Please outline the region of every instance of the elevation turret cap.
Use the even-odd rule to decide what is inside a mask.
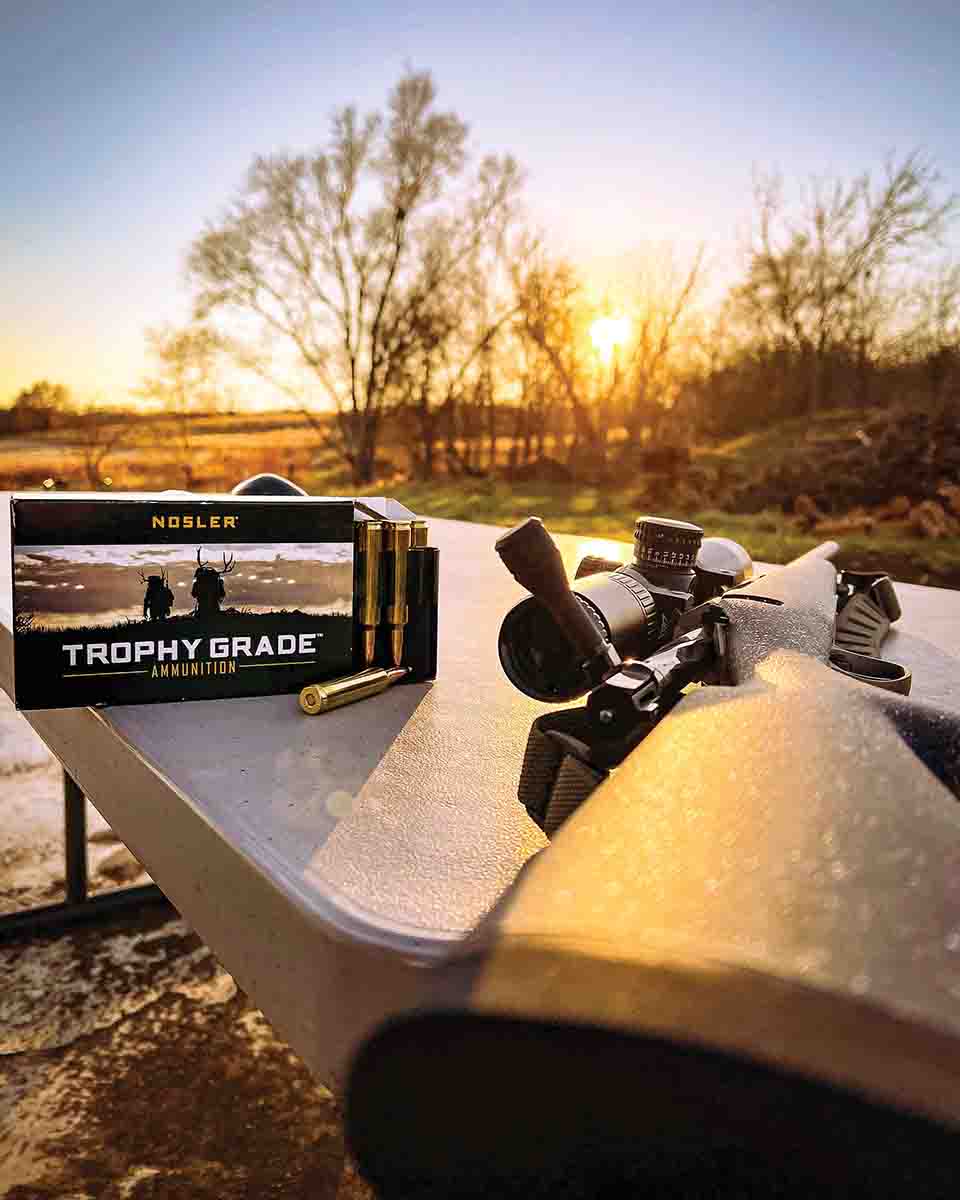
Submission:
[[[642,570],[644,566],[674,569],[693,569],[703,537],[703,529],[691,523],[649,515],[637,518],[634,537],[635,545],[634,557],[636,566]]]

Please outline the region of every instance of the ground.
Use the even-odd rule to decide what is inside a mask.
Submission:
[[[333,1098],[308,1072],[185,924],[153,912],[112,926],[0,949],[0,1193],[9,1200],[158,1200],[162,1197],[270,1197],[353,1200],[370,1195],[344,1160],[342,1129]],[[625,466],[615,485],[596,487],[501,478],[413,483],[389,464],[370,491],[392,494],[425,515],[459,517],[506,525],[535,512],[553,529],[629,541],[637,513],[652,510],[694,519],[711,534],[735,537],[759,560],[785,561],[828,536],[843,541],[842,565],[890,570],[898,579],[960,587],[960,536],[948,526],[932,535],[922,522],[851,511],[849,505],[876,504],[878,497],[862,499],[860,455],[876,447],[883,500],[900,490],[885,468],[899,437],[909,473],[918,459],[903,429],[881,439],[860,428],[861,415],[826,416],[812,428],[778,429],[692,456],[704,486],[681,493],[636,464]],[[298,414],[200,419],[187,471],[178,473],[170,448],[156,444],[154,430],[109,456],[114,488],[225,488],[254,471],[271,470],[291,476],[315,494],[353,494],[349,477]],[[0,696],[0,909],[56,900],[62,887],[59,768]],[[49,435],[0,439],[0,486],[37,488],[47,476],[74,488],[85,485],[82,457],[65,430]],[[97,889],[141,878],[138,865],[100,820],[90,818],[91,875]],[[819,527],[792,503],[798,494],[848,522],[843,531]],[[823,505],[814,486],[821,476],[831,487],[843,480],[850,497],[841,508]],[[936,439],[929,438],[925,456],[935,490],[941,478]],[[738,487],[751,504],[734,508]]]
[[[205,1200],[276,1196],[291,1200],[366,1200],[371,1194],[345,1160],[342,1129],[335,1098],[315,1080],[186,924],[163,910],[118,918],[109,926],[0,947],[0,1195],[5,1200]],[[0,696],[0,911],[62,899],[61,772],[24,720]],[[91,808],[89,814],[91,882],[94,890],[147,880],[139,865]]]
[[[869,570],[888,570],[901,581],[960,588],[960,443],[953,414],[840,409],[781,422],[733,440],[690,446],[689,460],[671,466],[641,452],[626,454],[603,486],[508,470],[511,438],[497,438],[497,471],[492,477],[439,477],[424,483],[412,479],[409,449],[392,426],[386,431],[376,479],[364,493],[393,495],[424,516],[460,518],[507,526],[535,513],[554,531],[630,540],[636,515],[649,511],[697,521],[708,533],[741,541],[758,561],[786,561],[828,537],[842,542],[840,566]],[[299,412],[198,414],[192,419],[189,455],[179,453],[163,423],[131,422],[128,438],[102,464],[114,491],[187,487],[200,492],[224,491],[254,472],[271,471],[291,477],[313,495],[354,495],[348,468],[319,430]],[[76,430],[64,427],[46,433],[0,436],[0,488],[39,488],[47,477],[72,490],[90,486]],[[909,498],[908,512],[877,514],[898,498]]]

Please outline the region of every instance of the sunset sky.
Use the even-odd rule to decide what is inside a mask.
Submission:
[[[529,219],[547,229],[552,243],[598,269],[635,245],[669,239],[685,250],[705,240],[721,270],[729,269],[750,210],[751,169],[778,167],[796,184],[815,174],[880,170],[886,154],[919,148],[937,162],[948,186],[960,191],[960,88],[956,67],[960,12],[957,0],[760,2],[606,3],[352,3],[281,0],[0,0],[0,271],[0,404],[38,377],[64,382],[82,397],[122,397],[144,374],[143,328],[187,316],[189,298],[181,279],[184,253],[191,240],[235,191],[254,153],[311,148],[325,137],[329,112],[345,102],[378,108],[406,64],[434,71],[441,107],[454,109],[471,124],[474,151],[512,151],[527,169]]]

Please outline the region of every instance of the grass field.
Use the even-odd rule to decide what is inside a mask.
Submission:
[[[114,490],[158,490],[184,487],[188,481],[180,462],[187,457],[194,489],[206,491],[228,490],[239,479],[262,470],[301,477],[315,466],[320,442],[308,420],[299,413],[267,413],[197,415],[193,420],[187,456],[178,445],[174,425],[155,418],[140,423],[131,421],[122,441],[104,460],[100,473],[111,478]],[[76,431],[64,427],[49,432],[0,436],[0,489],[38,487],[50,476],[74,488],[88,488],[82,443]]]
[[[370,490],[393,495],[423,515],[509,526],[530,514],[539,515],[552,530],[629,540],[637,514],[659,506],[644,498],[642,472],[625,478],[621,486],[604,488],[566,484],[516,483],[499,478],[413,482],[408,480],[406,454],[398,447],[386,447],[382,476]],[[743,543],[757,560],[785,561],[830,536],[841,542],[842,565],[889,570],[900,580],[960,588],[960,537],[927,538],[913,535],[903,521],[878,523],[871,532],[804,533],[792,517],[776,509],[752,513],[726,511],[708,486],[691,501],[673,502],[664,514],[695,520],[710,534],[731,537]],[[349,473],[302,413],[272,413],[196,416],[190,452],[193,491],[227,491],[236,481],[262,470],[292,477],[313,494],[350,495],[353,491]],[[799,442],[824,450],[850,439],[863,414],[824,412],[817,422],[793,421],[721,445],[695,449],[695,462],[725,464],[749,479],[797,452]],[[86,487],[83,452],[69,429],[0,439],[0,488],[38,488],[48,476],[73,489]],[[155,423],[132,433],[106,460],[101,471],[112,478],[112,490],[155,490],[183,487],[189,482],[180,466],[171,428]]]
[[[569,487],[495,484],[451,485],[434,484],[398,485],[391,492],[415,511],[428,515],[510,526],[529,515],[540,516],[551,531],[594,535],[599,538],[631,539],[638,510],[631,491],[600,493],[598,489],[584,488],[573,492]],[[841,543],[840,565],[851,568],[888,570],[899,580],[960,588],[960,538],[931,539],[909,536],[903,523],[889,522],[869,533],[844,533],[834,538]],[[734,514],[705,509],[691,512],[664,514],[695,521],[710,535],[730,537],[744,545],[757,561],[785,562],[825,540],[828,535],[802,533],[793,519],[782,513]]]

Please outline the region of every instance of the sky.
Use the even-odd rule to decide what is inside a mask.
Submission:
[[[806,0],[690,0],[683,4],[559,0],[485,4],[244,0],[0,0],[0,404],[40,377],[66,383],[79,399],[122,399],[145,375],[144,330],[188,317],[191,297],[182,273],[189,244],[235,193],[254,154],[306,150],[323,142],[333,109],[348,102],[376,109],[407,66],[433,71],[440,108],[453,108],[470,124],[473,153],[512,152],[527,170],[526,216],[555,246],[600,273],[639,246],[671,241],[683,256],[703,242],[720,273],[731,270],[750,217],[752,172],[779,168],[790,188],[814,176],[881,172],[885,157],[918,149],[938,164],[946,190],[960,190],[960,88],[954,60],[960,39],[960,5],[954,0]]]

